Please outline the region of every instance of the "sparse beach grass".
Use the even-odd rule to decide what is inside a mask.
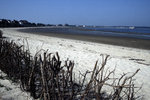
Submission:
[[[138,90],[135,83],[134,84],[134,79],[133,77],[138,73],[139,69],[134,73],[133,74],[128,76],[126,72],[118,78],[114,77],[112,77],[115,72],[115,70],[116,69],[112,70],[105,69],[105,64],[106,66],[109,56],[110,55],[101,55],[102,59],[102,61],[101,65],[98,65],[98,61],[96,62],[94,67],[92,71],[88,72],[87,70],[85,74],[82,73],[80,74],[81,78],[79,82],[75,81],[76,78],[74,74],[77,74],[73,72],[74,66],[74,62],[69,60],[65,61],[64,65],[61,64],[62,62],[58,53],[54,54],[55,53],[48,53],[48,51],[44,51],[43,53],[37,52],[34,57],[31,55],[29,50],[24,49],[24,45],[19,46],[15,42],[6,40],[1,38],[0,43],[0,69],[5,73],[6,73],[9,78],[10,79],[16,82],[20,81],[21,87],[22,90],[30,92],[31,94],[35,99],[40,98],[45,100],[49,100],[53,99],[54,100],[62,99],[69,100],[67,99],[76,100],[83,100],[88,99],[86,100],[95,99],[113,99],[117,100],[122,99],[127,100],[125,99],[133,100],[141,98],[135,94]],[[105,85],[112,89],[111,93],[107,93],[107,91],[102,91],[102,89]],[[91,77],[87,83],[85,83],[86,75],[91,72]]]
[[[2,38],[3,33],[0,29],[0,38]]]

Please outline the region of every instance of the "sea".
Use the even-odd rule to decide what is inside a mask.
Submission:
[[[137,27],[131,26],[133,27],[129,26],[131,27],[124,26],[126,27],[121,26],[115,27],[117,26],[113,27],[109,26],[111,27],[85,27],[85,29],[88,29],[94,31],[94,34],[106,36],[109,36],[122,37],[137,38],[142,39],[150,39],[150,27]]]
[[[27,29],[24,31],[29,32],[27,31],[35,33],[34,32],[48,33],[50,34],[51,33],[62,34],[66,34],[83,35],[92,35],[96,36],[117,37],[123,37],[130,38],[143,39],[150,40],[150,27],[144,27],[128,26],[99,26],[95,27],[91,26],[82,27],[84,26],[76,27],[67,27],[63,26],[65,27],[47,27],[37,28]]]

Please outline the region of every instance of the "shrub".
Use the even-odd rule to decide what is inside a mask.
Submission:
[[[61,64],[60,58],[57,52],[56,54],[49,53],[46,51],[43,53],[37,52],[35,56],[33,58],[30,54],[29,51],[24,50],[23,46],[18,46],[16,43],[1,39],[0,42],[0,69],[7,74],[9,78],[17,82],[19,79],[21,83],[20,85],[22,90],[30,92],[32,96],[36,99],[41,98],[39,99],[46,100],[89,100],[93,99],[100,100],[134,100],[139,99],[140,96],[137,96],[137,91],[135,86],[133,77],[138,73],[139,69],[134,73],[131,75],[124,74],[118,78],[112,77],[115,73],[115,69],[111,71],[108,71],[105,67],[109,57],[109,55],[101,55],[102,57],[102,62],[100,66],[99,67],[98,60],[96,63],[94,67],[93,71],[88,71],[87,70],[85,74],[80,73],[79,83],[75,80],[75,76],[73,70],[74,66],[74,62],[67,60],[66,60],[64,65],[62,67]],[[108,86],[113,89],[111,93],[101,91],[104,86]],[[84,81],[88,78],[86,77],[88,73],[91,73],[91,77],[87,83]]]

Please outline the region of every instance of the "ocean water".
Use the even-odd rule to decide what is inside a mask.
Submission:
[[[90,27],[92,28],[88,27],[84,27],[87,29],[91,29],[99,31],[107,31],[120,32],[127,32],[125,33],[129,32],[127,33],[133,33],[146,34],[150,34],[150,27],[129,27],[125,26],[127,27],[123,27],[119,26],[121,27]]]
[[[122,37],[136,38],[143,39],[149,39],[150,41],[150,27],[130,27],[124,26],[126,27],[87,27],[79,28],[84,31],[90,31],[88,32],[86,33],[88,34],[98,35],[107,36]]]
[[[51,34],[51,33],[62,34],[66,34],[83,35],[88,35],[101,36],[105,36],[109,37],[107,36],[116,37],[125,37],[132,38],[143,39],[150,40],[150,27],[130,27],[124,26],[126,27],[121,26],[117,27],[116,26],[114,27],[55,27],[51,28],[53,27],[37,28],[32,28],[24,30],[24,31],[29,32],[34,32],[32,33],[36,32],[35,33],[37,32]]]

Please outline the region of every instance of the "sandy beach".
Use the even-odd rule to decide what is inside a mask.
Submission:
[[[140,72],[135,76],[136,82],[135,80],[135,85],[139,87],[142,85],[142,89],[140,90],[138,94],[143,96],[143,99],[148,100],[150,97],[150,47],[150,43],[146,40],[129,39],[129,38],[123,39],[125,38],[104,37],[99,37],[99,38],[92,36],[94,37],[88,36],[68,35],[63,34],[59,35],[53,34],[50,35],[45,33],[36,33],[30,34],[26,32],[21,32],[16,30],[23,28],[7,28],[3,29],[0,29],[4,32],[4,36],[8,38],[9,40],[13,40],[20,45],[24,44],[27,48],[27,43],[29,47],[32,55],[34,56],[36,52],[42,49],[46,50],[48,49],[50,50],[48,51],[53,53],[58,52],[60,56],[62,61],[64,61],[68,58],[73,61],[75,62],[75,66],[74,71],[77,75],[80,71],[84,73],[87,70],[92,70],[97,59],[98,61],[99,59],[99,64],[101,63],[101,59],[100,54],[106,54],[110,55],[110,58],[106,66],[108,68],[111,70],[115,68],[116,66],[116,76],[120,75],[124,72],[128,72],[132,73],[136,71],[136,70],[140,68]],[[5,95],[1,96],[5,98]],[[105,87],[104,90],[106,90]]]

